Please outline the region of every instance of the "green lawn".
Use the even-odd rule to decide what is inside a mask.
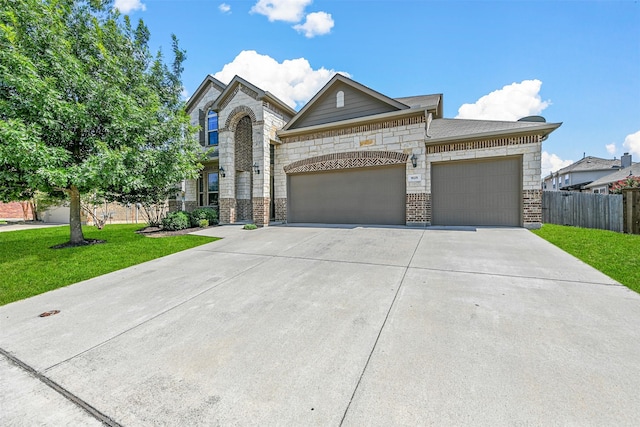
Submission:
[[[609,231],[548,224],[544,224],[541,229],[533,231],[534,233],[569,253],[640,294],[640,235],[623,234]]]
[[[69,226],[6,232],[0,233],[0,305],[6,304],[84,280],[167,255],[217,240],[209,237],[190,235],[185,235],[157,238],[141,236],[134,231],[144,227],[139,224],[108,225],[102,230],[92,227],[83,227],[84,238],[106,240],[106,243],[80,247],[60,249],[50,249],[51,246],[67,242],[69,238]]]

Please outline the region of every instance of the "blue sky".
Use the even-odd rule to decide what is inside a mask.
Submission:
[[[640,161],[640,3],[636,1],[444,1],[410,0],[116,0],[116,6],[136,20],[143,19],[150,29],[152,47],[170,51],[170,34],[175,32],[187,54],[183,79],[186,95],[192,94],[208,73],[227,83],[236,73],[299,109],[336,71],[345,73],[358,82],[391,97],[443,93],[445,118],[514,119],[531,114],[542,114],[548,121],[565,123],[543,144],[543,173],[555,170],[586,155],[609,158],[631,151],[635,161]]]

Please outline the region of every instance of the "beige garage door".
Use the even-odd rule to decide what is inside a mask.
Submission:
[[[440,163],[432,163],[432,225],[477,225],[500,226],[521,226],[522,157],[510,157],[506,158],[477,161],[467,161]]]
[[[295,223],[360,224],[405,224],[405,195],[406,189],[405,164],[391,166],[350,169],[288,175],[288,222]]]

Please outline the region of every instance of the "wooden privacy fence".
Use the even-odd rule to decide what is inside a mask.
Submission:
[[[621,232],[625,231],[623,223],[623,194],[603,194],[557,191],[543,191],[542,204],[543,223],[576,226],[586,228],[594,228]]]

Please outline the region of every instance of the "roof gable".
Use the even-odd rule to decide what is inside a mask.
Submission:
[[[236,91],[236,89],[241,90],[257,100],[265,100],[279,107],[292,116],[296,114],[295,110],[272,94],[267,91],[265,91],[244,79],[236,75],[229,83],[224,90],[216,100],[212,106],[212,110],[219,112],[226,99],[233,95]]]
[[[621,165],[621,161],[618,159],[606,159],[590,156],[586,156],[570,165],[559,170],[557,174],[562,174],[572,172],[602,170],[612,170],[619,169]]]
[[[324,124],[402,110],[410,108],[405,104],[379,93],[340,74],[336,74],[286,125],[283,130],[289,130]],[[338,92],[342,92],[344,103],[342,107],[336,107]]]
[[[203,81],[199,86],[191,97],[187,101],[185,107],[186,111],[190,111],[193,107],[201,98],[205,94],[207,90],[213,86],[221,92],[228,86],[216,79],[211,75],[207,75]]]

